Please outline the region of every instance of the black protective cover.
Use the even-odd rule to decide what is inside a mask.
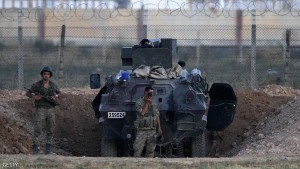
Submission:
[[[232,123],[234,119],[236,108],[237,99],[233,89],[232,88],[229,84],[223,83],[214,83],[211,87],[209,93],[210,98],[210,102],[209,109],[207,117],[207,123],[206,127],[208,130],[217,131],[222,131]]]

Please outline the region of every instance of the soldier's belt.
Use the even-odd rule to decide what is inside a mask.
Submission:
[[[156,118],[152,116],[147,116],[149,117],[144,117],[136,120],[135,123],[135,127],[139,129],[156,129],[157,121],[156,123]]]

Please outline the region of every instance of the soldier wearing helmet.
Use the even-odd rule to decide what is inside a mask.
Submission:
[[[185,66],[185,61],[178,61],[178,63],[182,68],[183,70]]]
[[[34,99],[36,110],[35,118],[34,123],[34,131],[32,139],[33,142],[32,147],[32,151],[34,155],[40,152],[39,146],[39,138],[43,130],[42,129],[44,123],[46,127],[46,135],[45,154],[50,154],[53,141],[53,137],[55,126],[55,114],[53,110],[55,107],[54,103],[49,102],[49,99],[56,101],[59,96],[61,92],[56,84],[50,80],[53,74],[51,67],[46,66],[41,69],[40,74],[42,79],[32,85],[30,89],[26,93],[27,97]]]
[[[49,72],[50,73],[50,77],[52,77],[53,74],[52,71],[51,67],[47,66],[43,67],[40,73],[43,78],[43,73],[45,72]]]

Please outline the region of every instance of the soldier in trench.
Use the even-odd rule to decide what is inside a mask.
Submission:
[[[160,124],[159,111],[155,103],[152,98],[153,97],[153,93],[154,91],[152,87],[149,86],[144,89],[144,96],[136,101],[135,107],[136,107],[137,114],[137,118],[134,124],[137,130],[137,133],[135,141],[133,145],[134,153],[134,157],[140,157],[142,153],[144,147],[144,145],[146,149],[145,156],[148,157],[154,157],[154,152],[156,145],[156,141],[155,136],[157,132],[160,135],[162,135],[161,125]]]
[[[58,87],[54,82],[50,81],[50,79],[53,75],[51,67],[45,66],[40,72],[42,79],[32,85],[30,89],[26,92],[26,96],[30,98],[34,99],[35,106],[36,110],[33,130],[32,143],[32,150],[33,154],[37,154],[40,152],[39,145],[39,138],[42,133],[43,124],[46,124],[46,135],[45,154],[53,154],[52,151],[53,138],[55,126],[55,113],[53,109],[56,105],[55,102],[61,93]]]

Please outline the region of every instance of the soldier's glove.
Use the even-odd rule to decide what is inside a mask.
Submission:
[[[163,138],[162,134],[156,133],[154,136],[155,141],[163,141],[164,138]]]

